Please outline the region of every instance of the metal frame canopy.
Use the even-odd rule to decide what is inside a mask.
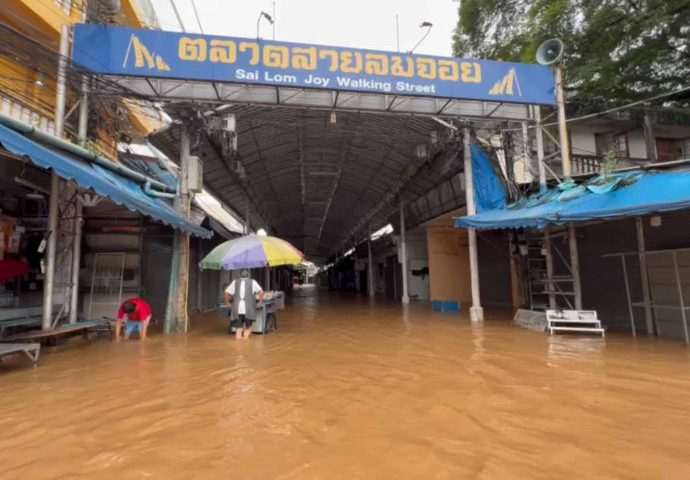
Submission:
[[[554,75],[550,68],[538,65],[397,53],[196,34],[135,29],[88,24],[74,26],[73,64],[76,68],[104,76],[138,96],[163,100],[188,100],[197,102],[284,105],[312,108],[433,115],[457,117],[488,117],[519,120],[529,118],[527,104],[553,105],[555,101]]]

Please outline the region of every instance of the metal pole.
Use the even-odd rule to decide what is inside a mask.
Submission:
[[[81,254],[82,225],[83,219],[83,204],[78,194],[75,200],[75,213],[73,237],[72,252],[72,262],[71,283],[72,287],[70,300],[69,319],[69,323],[76,323],[77,321],[79,294],[79,278]]]
[[[555,70],[556,92],[557,99],[559,127],[559,132],[562,160],[562,174],[565,181],[571,180],[571,170],[570,151],[566,120],[564,93],[563,87],[562,72],[560,67],[556,67]]]
[[[244,234],[248,235],[250,231],[249,223],[250,209],[250,205],[248,197],[247,196],[246,205],[245,219]]]
[[[408,304],[410,300],[408,292],[408,277],[407,279],[408,267],[405,234],[405,225],[404,204],[401,199],[400,206],[400,231],[401,239],[402,283],[402,304]]]
[[[470,261],[471,292],[472,300],[472,304],[470,308],[470,318],[472,322],[478,322],[483,321],[484,317],[481,305],[479,280],[476,232],[474,228],[468,228],[468,245]],[[463,129],[464,143],[464,163],[467,216],[476,215],[476,209],[473,184],[472,161],[471,149],[470,128],[466,127]]]
[[[682,319],[683,320],[683,324],[685,340],[686,344],[690,344],[690,340],[687,323],[686,311],[684,303],[683,288],[681,282],[678,265],[677,256],[677,251],[672,251],[673,256],[675,276],[676,284],[678,292]]]
[[[399,16],[396,12],[396,17],[395,15],[396,21],[396,44],[397,52],[400,52],[400,44],[399,25]]]
[[[188,308],[189,270],[190,248],[189,235],[187,232],[177,231],[176,235],[178,239],[178,266],[176,288],[174,324],[174,331],[181,332],[186,332],[188,327]],[[189,219],[190,209],[190,195],[188,185],[189,157],[190,157],[190,141],[189,128],[186,124],[181,130],[180,147],[180,195],[175,200],[175,207],[184,219]]]
[[[79,112],[78,127],[78,142],[81,147],[86,148],[88,128],[88,78],[85,76],[82,77],[82,94],[80,100]]]
[[[541,107],[537,105],[533,107],[533,109],[536,126],[535,135],[536,133],[536,143],[537,153],[538,169],[540,189],[541,193],[547,189],[546,183],[546,175],[544,161],[544,146],[541,116]]]
[[[638,248],[638,255],[640,267],[640,274],[642,286],[646,329],[648,335],[654,335],[654,325],[651,302],[651,291],[648,276],[648,265],[647,267],[645,240],[643,223],[641,217],[636,217],[636,229]]]
[[[373,264],[371,242],[371,231],[370,226],[367,226],[367,233],[368,237],[367,241],[368,257],[368,296],[372,299],[375,295],[374,281],[373,270]]]
[[[276,12],[276,4],[275,0],[274,0],[272,6],[272,20],[273,18],[272,25],[272,39],[275,40],[275,32]]]
[[[634,314],[630,292],[628,277],[627,272],[626,259],[626,255],[620,255],[621,259],[624,278],[624,282],[627,300],[632,334],[633,337],[636,338],[636,330],[634,318]]]
[[[530,181],[533,177],[533,171],[534,171],[532,163],[529,146],[529,141],[528,124],[525,120],[521,123],[522,135],[522,147],[524,160],[524,164],[526,168],[526,172]]]
[[[53,169],[51,176],[48,220],[48,243],[46,252],[45,273],[43,291],[43,304],[42,329],[47,330],[51,328],[53,311],[55,270],[58,230],[59,199],[60,179]],[[56,137],[62,138],[64,132],[66,87],[65,83],[67,63],[69,52],[69,28],[66,24],[61,29],[59,48],[59,56],[56,95],[55,120]]]
[[[354,284],[356,293],[359,293],[359,277],[357,269],[357,239],[355,235],[354,239],[353,256],[353,264],[354,280]]]
[[[78,194],[75,199],[75,214],[72,244],[72,262],[71,283],[72,287],[70,300],[69,319],[69,323],[76,323],[78,314],[79,290],[79,278],[81,258],[81,248],[83,220],[83,204]],[[82,76],[82,93],[80,101],[79,117],[78,122],[78,141],[81,147],[86,147],[88,130],[88,77]]]
[[[556,309],[557,305],[554,281],[553,283],[554,267],[552,245],[549,229],[548,226],[544,228],[544,243],[547,280],[546,287],[548,291],[548,295],[549,305],[551,309]]]
[[[197,269],[196,282],[197,283],[196,288],[197,292],[196,299],[196,307],[197,311],[201,311],[204,307],[202,299],[203,293],[203,280],[202,276],[205,270]],[[200,236],[197,239],[197,259],[196,263],[198,266],[203,258],[203,240]]]
[[[574,223],[568,223],[568,232],[570,256],[570,260],[573,279],[573,289],[575,296],[575,308],[581,311],[583,307],[579,266],[579,258],[577,244],[576,231]]]

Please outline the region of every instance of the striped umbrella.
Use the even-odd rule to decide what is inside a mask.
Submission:
[[[244,268],[259,268],[268,266],[293,265],[301,263],[304,258],[304,254],[286,241],[275,237],[254,235],[249,235],[227,241],[214,248],[199,264],[202,269],[227,270],[232,270]]]

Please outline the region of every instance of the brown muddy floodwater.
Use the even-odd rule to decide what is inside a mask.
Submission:
[[[413,306],[404,314],[399,304],[370,304],[366,298],[303,289],[279,318],[279,332],[242,342],[229,337],[215,312],[193,321],[193,333],[166,337],[155,335],[147,341],[118,344],[101,341],[46,354],[35,370],[19,359],[0,366],[0,479],[572,479],[690,479],[690,355],[682,344],[612,336],[605,341],[582,337],[551,337],[510,326],[506,317],[489,319],[482,328],[472,328],[465,317],[429,313],[426,306]]]

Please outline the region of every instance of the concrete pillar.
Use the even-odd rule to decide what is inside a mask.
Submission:
[[[481,306],[479,280],[476,232],[474,228],[468,228],[468,245],[470,261],[470,268],[471,290],[472,304],[470,308],[470,318],[472,322],[479,322],[484,320],[483,309]],[[463,129],[464,141],[464,161],[465,183],[467,214],[469,216],[476,214],[476,210],[473,181],[470,130],[467,126]]]
[[[368,296],[372,299],[375,295],[375,290],[373,270],[373,263],[371,243],[371,230],[369,226],[367,228],[367,234],[368,264],[368,280],[367,284],[368,288]]]
[[[188,329],[188,302],[189,280],[190,242],[189,233],[177,230],[176,234],[177,238],[178,259],[176,289],[176,295],[174,299],[174,308],[173,331],[185,333]],[[180,151],[180,194],[175,200],[175,207],[184,219],[190,219],[190,194],[188,186],[188,179],[190,148],[190,138],[188,127],[181,128]]]
[[[406,245],[405,234],[405,223],[404,204],[401,199],[400,206],[400,227],[401,249],[401,258],[402,280],[402,304],[408,304],[410,300],[408,290],[408,265]]]
[[[42,329],[46,330],[52,327],[53,313],[56,254],[57,250],[57,241],[59,233],[59,221],[58,217],[59,211],[60,180],[57,174],[53,171],[51,175],[48,221],[48,237],[45,264],[45,271],[43,291],[43,302]],[[55,122],[56,136],[61,138],[64,134],[66,87],[66,73],[69,50],[69,29],[68,25],[62,25],[59,46],[60,59],[59,57],[56,93]]]

